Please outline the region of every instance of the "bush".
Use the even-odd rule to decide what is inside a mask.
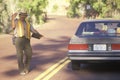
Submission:
[[[2,28],[0,28],[0,33],[2,33]]]
[[[56,12],[58,9],[58,5],[56,4],[54,5],[53,6],[53,10],[51,11]]]
[[[75,14],[73,11],[69,10],[67,13],[67,17],[72,18],[78,18],[82,15],[81,14],[76,12]]]

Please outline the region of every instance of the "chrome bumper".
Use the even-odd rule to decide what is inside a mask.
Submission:
[[[70,60],[120,60],[120,57],[69,57]]]
[[[68,56],[70,60],[120,60],[120,51],[111,51],[99,52],[89,51],[91,52],[87,51],[85,52],[68,52]]]

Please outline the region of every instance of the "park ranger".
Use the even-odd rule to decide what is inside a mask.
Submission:
[[[39,32],[34,29],[32,25],[31,25],[27,19],[28,14],[26,13],[28,12],[22,11],[18,13],[14,13],[12,16],[12,28],[14,29],[15,43],[16,51],[17,53],[18,67],[21,75],[24,75],[28,73],[30,68],[30,63],[32,55],[32,49],[30,44],[31,32],[34,33],[39,34]],[[19,17],[17,20],[16,16],[19,15]]]

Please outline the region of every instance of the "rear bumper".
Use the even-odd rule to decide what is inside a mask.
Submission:
[[[120,60],[120,57],[69,57],[70,60],[83,60],[81,61],[85,60],[83,61],[92,60],[98,60],[96,61],[100,60],[104,60],[105,61],[106,60],[107,61],[111,60],[109,61],[114,60]]]
[[[105,51],[107,52],[94,52],[90,51],[92,52],[68,52],[68,56],[70,60],[79,60],[83,61],[84,59],[84,61],[93,60],[99,60],[97,61],[102,60],[106,61],[113,60],[120,60],[120,52],[118,51],[117,53],[116,51],[112,52],[108,51],[110,52]]]

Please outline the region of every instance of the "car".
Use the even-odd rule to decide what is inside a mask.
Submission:
[[[120,20],[106,19],[94,19],[92,20],[87,20],[80,22],[80,24],[77,29],[74,35],[72,36],[68,45],[68,57],[71,61],[71,66],[73,70],[79,70],[82,63],[98,62],[110,62],[114,61],[119,62],[120,60]]]

